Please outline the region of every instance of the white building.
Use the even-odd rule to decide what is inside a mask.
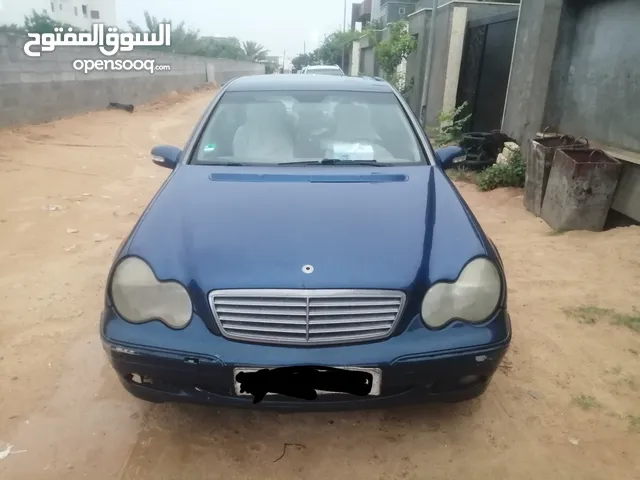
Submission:
[[[89,29],[94,22],[104,23],[108,25],[117,25],[115,0],[0,0],[0,24],[16,24],[21,27],[24,23],[24,18],[35,10],[39,13],[46,12],[51,18],[62,23],[67,23],[81,29]]]

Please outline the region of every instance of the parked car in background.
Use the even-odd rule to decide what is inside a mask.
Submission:
[[[337,65],[317,65],[311,66],[304,67],[301,73],[311,75],[326,75],[345,76],[345,74],[341,68]]]
[[[468,400],[484,393],[511,343],[511,323],[507,308],[507,287],[501,257],[444,171],[465,151],[455,146],[434,151],[422,127],[401,95],[384,80],[361,77],[266,75],[231,79],[217,94],[183,148],[159,146],[152,150],[154,163],[173,170],[117,252],[108,275],[100,331],[104,348],[123,386],[136,397],[156,402],[183,401],[252,408],[261,407],[307,410],[356,408],[411,402]]]

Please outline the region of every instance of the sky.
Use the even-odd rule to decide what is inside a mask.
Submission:
[[[168,18],[176,24],[182,21],[189,27],[200,30],[201,35],[225,36],[236,37],[242,41],[251,40],[259,43],[269,50],[269,54],[282,56],[285,50],[288,59],[304,51],[305,45],[308,52],[318,47],[325,35],[343,27],[344,11],[344,0],[116,0],[116,12],[119,26],[126,26],[128,19],[144,25],[144,10],[160,19]],[[347,29],[350,25],[351,3],[355,0],[347,0]]]

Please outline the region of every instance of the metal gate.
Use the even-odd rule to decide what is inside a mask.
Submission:
[[[466,128],[467,131],[487,132],[500,129],[508,84],[517,24],[518,11],[468,22],[463,53],[461,71],[456,104],[468,103],[466,114],[471,113],[472,117]]]

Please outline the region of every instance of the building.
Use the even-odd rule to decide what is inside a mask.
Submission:
[[[351,30],[355,30],[356,24],[360,24],[363,28],[371,22],[372,10],[372,0],[364,0],[360,3],[352,3],[351,22]]]
[[[408,15],[413,14],[416,10],[416,6],[419,0],[406,0],[402,1],[384,0],[380,0],[380,7],[378,17],[372,17],[373,21],[378,20],[383,25],[406,19]]]
[[[351,26],[353,31],[358,23],[363,27],[372,22],[378,23],[383,26],[390,23],[405,19],[417,9],[419,4],[419,0],[363,0],[359,3],[352,3]]]
[[[25,17],[31,14],[33,10],[39,13],[45,12],[56,21],[69,24],[81,29],[89,29],[93,23],[98,22],[110,25],[117,25],[115,0],[0,0],[0,25],[16,24],[22,27]]]

